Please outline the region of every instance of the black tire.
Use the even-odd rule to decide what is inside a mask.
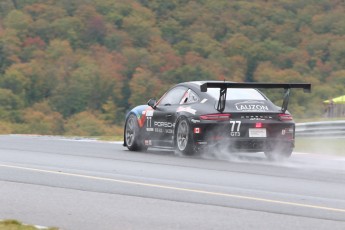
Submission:
[[[190,126],[188,120],[185,118],[181,118],[178,122],[176,127],[175,144],[176,150],[181,153],[185,155],[192,155],[196,152],[192,136],[192,134],[190,131]]]
[[[288,159],[291,155],[293,151],[293,149],[291,146],[287,146],[282,145],[278,146],[277,146],[271,150],[265,151],[265,155],[268,160],[273,161],[283,161]]]
[[[147,146],[143,145],[143,141],[141,140],[137,118],[134,114],[130,114],[126,121],[124,135],[125,141],[127,148],[131,151],[145,151],[147,150]]]

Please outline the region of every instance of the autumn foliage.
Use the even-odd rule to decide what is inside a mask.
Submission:
[[[313,94],[294,92],[289,110],[298,118],[320,117],[324,114],[322,101],[345,93],[345,1],[333,0],[306,0],[300,1],[278,0],[274,1],[260,0],[247,1],[211,0],[198,1],[186,0],[72,0],[24,0],[20,1],[2,0],[0,6],[0,133],[23,133],[89,135],[112,134],[113,126],[121,126],[126,112],[133,106],[146,103],[149,98],[158,97],[173,84],[183,81],[215,79],[242,82],[309,82],[313,84]],[[278,104],[281,99],[281,93],[269,93]]]

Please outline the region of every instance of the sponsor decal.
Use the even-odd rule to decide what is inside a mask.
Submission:
[[[154,124],[155,127],[158,127],[171,128],[174,126],[173,123],[169,122],[163,122],[155,121]]]
[[[154,130],[154,128],[147,128],[145,129],[149,132],[153,132]]]
[[[284,128],[286,129],[282,129],[282,135],[290,134],[293,133],[293,128]]]
[[[207,142],[197,142],[197,144],[202,145],[207,145]]]
[[[263,103],[265,102],[255,101],[247,101],[245,102],[236,103],[235,105],[235,108],[239,111],[269,111],[269,110],[268,106]]]
[[[163,133],[163,129],[161,128],[154,128],[154,132],[161,133]]]
[[[152,126],[152,117],[148,117],[146,118],[147,128],[151,128]]]
[[[240,132],[230,132],[230,136],[233,137],[240,137],[241,133],[240,135]]]
[[[200,128],[199,127],[195,127],[197,128],[194,128],[194,133],[196,134],[200,134],[201,132]]]
[[[185,107],[181,106],[179,107],[178,107],[176,112],[187,112],[192,114],[195,115],[196,111],[197,110],[195,110],[190,107]]]
[[[250,118],[250,120],[254,120],[259,121],[260,120],[261,121],[266,119],[260,118]]]
[[[152,110],[147,110],[146,113],[147,118],[148,117],[152,117],[154,112],[154,110],[150,109]]]
[[[170,134],[174,133],[173,132],[173,129],[165,129],[165,133]]]
[[[267,137],[266,130],[266,128],[249,128],[249,137],[263,137],[263,138]]]
[[[240,119],[245,119],[256,120],[260,120],[273,119],[273,117],[268,115],[245,115],[240,117],[242,118]]]
[[[146,146],[151,146],[152,145],[152,141],[150,140],[145,140],[145,142],[144,142]]]
[[[145,123],[145,121],[148,128],[152,127],[151,126],[151,124],[149,127],[149,123],[147,123],[148,122],[152,122],[151,121],[147,121],[149,118],[150,116],[151,120],[153,119],[152,118],[154,110],[150,107],[147,108],[147,109],[141,112],[141,118],[139,114],[138,116],[138,119],[139,127],[143,127]]]

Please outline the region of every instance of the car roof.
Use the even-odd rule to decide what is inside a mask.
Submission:
[[[225,82],[223,81],[190,81],[188,82],[183,82],[178,84],[172,87],[174,88],[179,86],[183,86],[189,88],[199,95],[200,97],[205,98],[206,98],[212,101],[217,100],[208,93],[206,92],[201,92],[200,86],[205,83],[210,82]],[[226,82],[228,82],[227,80]]]
[[[177,86],[184,86],[190,88],[196,92],[199,93],[204,93],[202,92],[201,92],[200,87],[202,84],[207,83],[214,83],[221,82],[230,83],[234,83],[230,81],[219,81],[213,80],[211,81],[195,81],[183,82],[176,85]]]

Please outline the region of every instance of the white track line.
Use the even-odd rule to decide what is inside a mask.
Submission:
[[[206,190],[191,189],[179,187],[169,186],[157,184],[146,183],[133,181],[123,180],[108,178],[93,176],[79,174],[62,172],[56,171],[46,170],[34,168],[24,167],[12,165],[0,164],[0,167],[2,167],[22,170],[39,172],[44,173],[61,175],[65,176],[76,177],[95,180],[113,182],[117,183],[135,185],[140,186],[157,188],[169,190],[181,191],[185,192],[202,194],[215,196],[228,197],[238,199],[247,200],[251,200],[269,203],[273,203],[283,205],[294,206],[315,209],[337,212],[345,213],[345,209],[341,209],[322,206],[305,204],[301,203],[283,201],[279,200],[275,200],[262,198],[250,196],[245,196],[233,194],[217,192],[205,191]]]

